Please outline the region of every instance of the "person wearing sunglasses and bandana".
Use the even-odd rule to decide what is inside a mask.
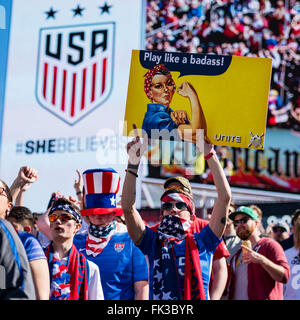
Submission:
[[[46,257],[47,257],[49,266],[51,287],[50,288],[50,300],[104,300],[99,269],[93,262],[87,260],[83,254],[78,251],[73,243],[74,236],[81,227],[82,219],[80,213],[80,209],[76,207],[73,203],[64,198],[60,198],[54,202],[49,212],[48,216],[50,223],[50,230],[53,240],[45,250]]]
[[[259,219],[257,214],[250,207],[244,206],[240,206],[228,216],[233,222],[237,234],[242,241],[250,240],[252,249],[242,244],[240,249],[235,253],[230,262],[229,300],[283,300],[283,283],[287,283],[290,275],[290,269],[284,252],[280,244],[272,238],[260,237],[261,233],[259,227]]]
[[[213,176],[218,196],[208,225],[199,232],[191,232],[191,226],[195,218],[195,208],[192,197],[181,188],[170,188],[161,195],[161,222],[156,232],[145,226],[141,217],[135,206],[136,178],[140,159],[147,147],[148,143],[147,135],[145,135],[142,143],[135,128],[135,137],[127,146],[127,152],[129,156],[127,173],[124,182],[122,196],[122,206],[129,234],[134,242],[146,256],[149,264],[149,284],[151,300],[205,300],[210,299],[208,287],[210,278],[213,254],[216,248],[222,240],[228,210],[231,198],[231,193],[229,185],[223,170],[211,144],[204,142],[204,155]],[[201,149],[197,142],[197,147]]]
[[[215,251],[213,256],[212,269],[211,277],[209,286],[210,298],[212,300],[219,300],[222,296],[225,289],[228,277],[228,269],[226,259],[229,259],[230,254],[223,240],[218,246]],[[188,179],[181,176],[169,177],[165,182],[163,186],[165,190],[172,188],[177,188],[181,189],[189,194],[192,199],[193,197],[192,189]],[[203,227],[209,223],[209,221],[196,216],[191,226],[191,232],[199,232]],[[149,227],[153,230],[156,231],[159,224]]]

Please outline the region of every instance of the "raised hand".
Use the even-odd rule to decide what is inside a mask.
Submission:
[[[77,168],[76,170],[78,177],[78,179],[75,179],[74,184],[74,188],[76,192],[82,192],[83,188],[83,178],[81,173]]]
[[[130,142],[127,145],[127,151],[129,158],[129,163],[134,165],[138,165],[142,156],[146,150],[148,145],[148,137],[146,133],[144,137],[143,138],[143,143],[138,135],[138,131],[135,124],[133,126],[134,134],[135,138]]]
[[[18,179],[20,186],[23,187],[27,184],[31,184],[33,183],[38,179],[37,170],[32,167],[28,166],[24,166],[20,168],[17,179]]]

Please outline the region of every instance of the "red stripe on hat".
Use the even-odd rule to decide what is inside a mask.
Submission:
[[[94,189],[94,184],[93,173],[91,172],[87,172],[85,176],[86,176],[86,190],[87,188],[86,193],[89,194],[93,194],[95,192]]]
[[[113,191],[117,194],[119,190],[120,184],[120,177],[118,174],[118,183],[115,191]]]
[[[102,192],[105,193],[111,193],[111,188],[112,184],[113,174],[112,172],[103,172],[102,185]]]

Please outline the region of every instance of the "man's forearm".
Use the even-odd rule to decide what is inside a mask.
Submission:
[[[126,222],[127,229],[130,236],[134,243],[137,244],[141,241],[145,230],[145,226],[138,212],[135,207],[136,193],[136,176],[138,169],[133,169],[129,168],[126,174],[123,186],[121,203]]]
[[[209,223],[210,227],[216,236],[219,238],[223,235],[225,228],[226,224],[226,220],[231,199],[231,192],[229,184],[222,168],[215,153],[211,158],[207,160],[207,162],[212,173],[218,196],[215,204],[213,209],[212,216]]]
[[[258,262],[268,273],[271,277],[274,280],[280,282],[285,282],[285,269],[283,266],[275,264],[275,263],[270,260],[266,257],[262,255],[260,255],[260,258]]]
[[[16,178],[10,187],[11,194],[12,196],[13,202],[15,202],[21,190],[21,187],[25,184],[21,184],[23,183],[17,178]]]

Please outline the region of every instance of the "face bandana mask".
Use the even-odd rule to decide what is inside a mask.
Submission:
[[[177,216],[169,215],[165,215],[167,216],[164,216],[158,228],[157,227],[158,236],[160,241],[166,241],[164,240],[179,242],[183,240],[186,236],[187,233],[191,225],[190,222]]]
[[[89,229],[86,248],[86,252],[88,256],[92,255],[95,257],[102,252],[112,237],[117,231],[117,226],[116,221],[113,221],[112,223],[107,226],[103,227],[95,226],[97,225],[90,224]]]

